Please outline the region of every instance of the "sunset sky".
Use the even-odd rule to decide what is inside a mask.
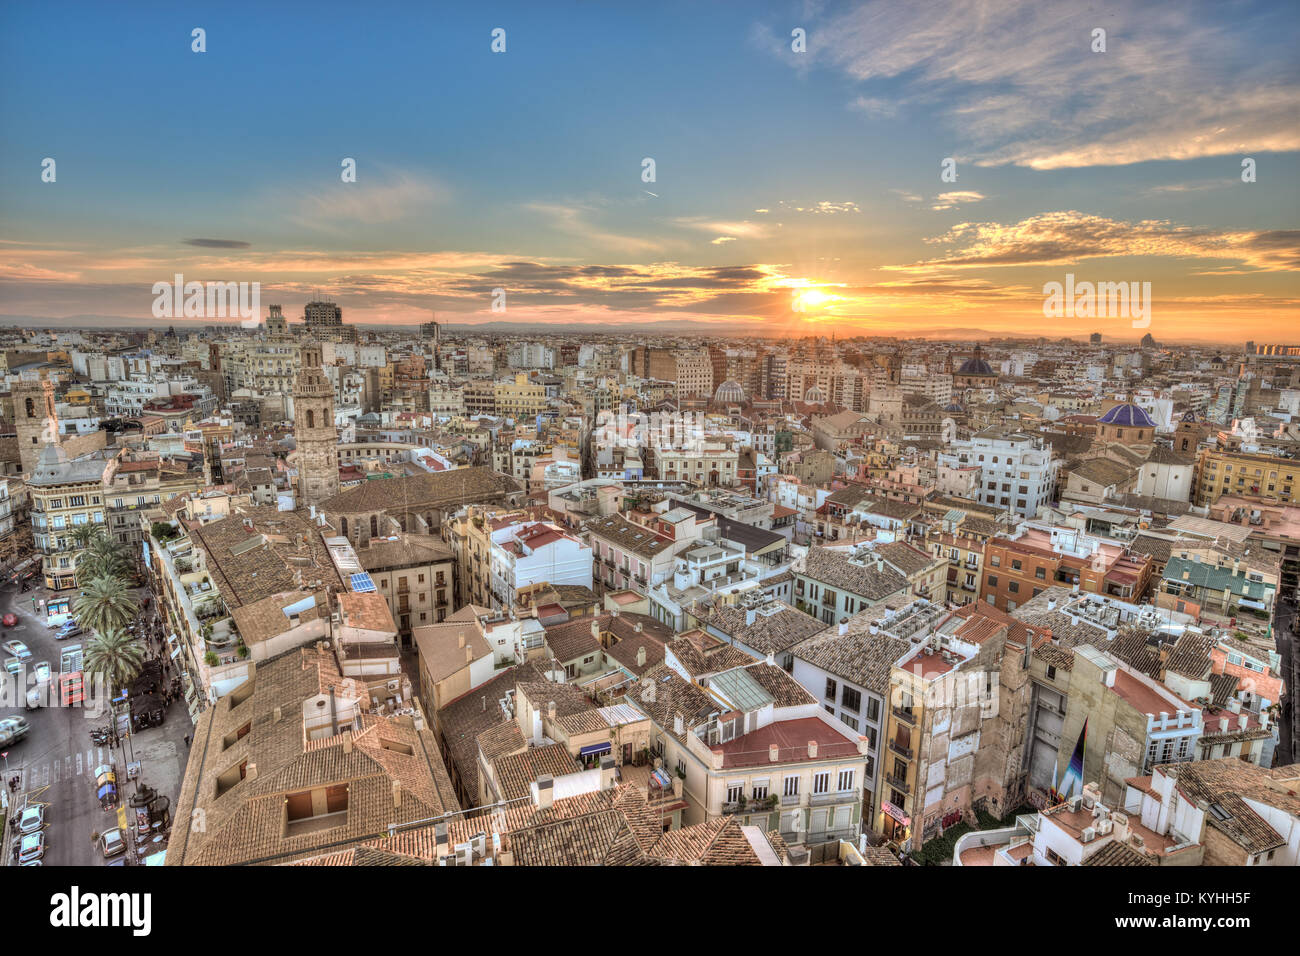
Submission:
[[[1300,5],[1290,2],[773,3],[319,3],[105,4],[6,4],[0,11],[0,322],[106,316],[146,324],[158,280],[253,281],[295,321],[315,289],[335,297],[349,322],[498,321],[622,326],[669,321],[770,334],[1104,334],[1111,339],[1300,342]],[[1152,283],[1152,326],[1136,331],[1128,319],[1043,318],[1044,283],[1075,280]],[[357,183],[340,181],[343,158],[357,160]],[[205,29],[207,53],[191,52],[193,27]],[[807,53],[792,52],[792,29],[806,29]],[[1257,182],[1242,183],[1242,158],[1255,159]],[[944,158],[956,159],[957,182],[940,181]],[[495,287],[506,289],[507,312],[490,311]],[[40,181],[45,157],[56,160],[57,182]],[[506,30],[506,53],[490,51],[496,27]],[[642,158],[654,158],[656,182],[642,182]],[[1106,29],[1106,53],[1091,52],[1096,27]]]

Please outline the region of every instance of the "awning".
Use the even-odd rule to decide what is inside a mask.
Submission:
[[[612,751],[612,744],[607,741],[602,743],[596,744],[581,748],[580,755],[584,757],[591,756],[599,756]]]

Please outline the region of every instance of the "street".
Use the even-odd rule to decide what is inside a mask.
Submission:
[[[13,676],[3,674],[8,681],[2,714],[26,716],[31,728],[26,738],[7,747],[4,782],[16,776],[21,780],[17,792],[8,790],[12,805],[27,799],[48,805],[44,865],[104,865],[104,860],[90,836],[118,824],[118,812],[102,809],[95,793],[95,768],[110,762],[116,766],[121,807],[125,807],[138,782],[143,782],[174,801],[182,779],[188,750],[184,737],[192,731],[184,701],[171,703],[162,726],[141,730],[118,748],[93,745],[90,728],[112,724],[108,702],[97,698],[88,680],[84,706],[59,707],[53,690],[48,698],[50,706],[24,710],[26,687],[16,690]],[[26,644],[32,653],[25,672],[29,687],[34,681],[31,670],[38,661],[49,661],[57,683],[61,648],[89,641],[89,633],[65,640],[54,640],[54,630],[46,627],[42,611],[33,609],[33,595],[39,600],[50,595],[42,588],[21,592],[17,584],[0,585],[0,614],[12,612],[20,617],[17,626],[4,629],[4,640],[16,639]],[[141,762],[139,781],[127,781],[126,760]],[[9,848],[5,848],[5,863],[11,862]]]

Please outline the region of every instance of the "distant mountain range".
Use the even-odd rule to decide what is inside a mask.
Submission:
[[[494,320],[480,323],[441,323],[448,332],[472,332],[511,334],[558,334],[562,335],[635,333],[639,331],[667,334],[687,334],[723,337],[774,337],[777,333],[760,322],[707,322],[679,319],[649,319],[615,326],[580,322],[526,323]],[[116,328],[126,330],[164,330],[170,326],[182,329],[214,325],[238,327],[238,321],[215,322],[203,319],[152,320],[95,314],[52,317],[0,314],[0,326],[28,328]],[[874,337],[956,341],[987,340],[1023,340],[1029,342],[1045,337],[1050,341],[1062,336],[1039,333],[1012,334],[979,328],[950,326],[909,330],[905,336],[899,332],[883,330],[875,336],[859,328],[836,334],[845,339]],[[420,323],[394,324],[355,322],[356,327],[383,330],[413,329]],[[1107,335],[1102,345],[1137,345],[1141,337],[1120,338]],[[1187,339],[1177,344],[1201,346],[1224,346],[1222,342],[1205,339]],[[819,327],[819,335],[828,336],[836,330]],[[1086,343],[1087,336],[1065,336]]]

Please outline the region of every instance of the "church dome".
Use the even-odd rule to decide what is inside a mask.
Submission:
[[[745,400],[745,394],[742,386],[734,380],[726,380],[716,390],[714,396],[715,400],[722,403],[743,403]]]
[[[1149,427],[1154,428],[1154,423],[1148,413],[1137,405],[1132,403],[1122,403],[1115,406],[1108,411],[1098,420],[1099,424],[1132,427]]]
[[[814,385],[805,392],[804,399],[804,403],[815,404],[820,404],[827,402],[827,397],[824,391],[818,385]]]
[[[990,365],[977,355],[966,360],[959,368],[956,374],[966,376],[994,376],[995,374]]]
[[[964,412],[962,405],[956,402],[954,402],[944,407],[943,411],[949,413],[957,413],[959,414]]]

